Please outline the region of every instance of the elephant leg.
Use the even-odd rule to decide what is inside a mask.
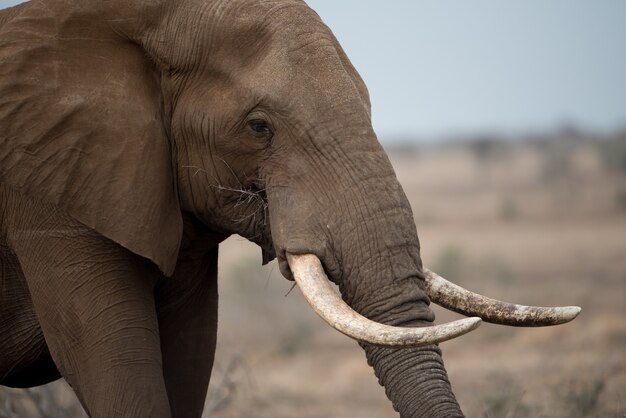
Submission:
[[[48,383],[61,377],[50,355],[34,309],[26,283],[17,261],[0,236],[0,385],[19,388],[36,386]]]
[[[29,200],[28,205],[18,205],[11,211],[13,218],[9,229],[9,241],[21,265],[44,336],[53,359],[62,375],[74,389],[85,408],[92,417],[170,417],[170,409],[163,377],[158,325],[153,293],[160,274],[150,262],[131,253],[117,244],[104,238],[51,206]]]
[[[163,371],[173,417],[201,417],[207,393],[214,358],[216,343],[218,307],[217,274],[218,251],[216,247],[201,259],[189,260],[181,257],[173,277],[162,279],[155,294],[156,299],[163,359]]]

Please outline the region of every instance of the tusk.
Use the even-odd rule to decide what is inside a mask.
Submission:
[[[477,328],[481,322],[481,318],[468,318],[441,325],[413,328],[398,327],[381,324],[370,320],[359,314],[349,307],[334,290],[329,281],[317,256],[311,254],[301,255],[295,255],[287,253],[287,259],[294,277],[304,297],[318,315],[334,328],[347,336],[360,341],[381,346],[398,347],[417,347],[434,344],[455,338]]]
[[[448,281],[430,270],[424,268],[426,287],[427,292],[432,301],[441,306],[461,314],[469,316],[478,316],[488,322],[505,325],[524,327],[536,327],[562,324],[570,321],[577,317],[582,308],[576,306],[562,307],[538,307],[513,304],[486,297],[472,292]]]

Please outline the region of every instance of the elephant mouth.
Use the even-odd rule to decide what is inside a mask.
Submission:
[[[262,258],[262,265],[265,265],[274,260],[277,256],[271,236],[271,232],[268,227],[267,230],[262,232],[249,240],[257,244],[261,248]]]
[[[363,317],[346,304],[332,287],[319,259],[316,255],[310,254],[297,255],[286,252],[286,259],[288,266],[304,297],[318,315],[331,326],[340,332],[356,340],[380,346],[395,347],[418,347],[434,344],[455,338],[477,328],[482,320],[503,325],[530,327],[557,325],[571,321],[579,315],[581,308],[576,306],[562,307],[542,307],[518,305],[493,299],[470,291],[448,281],[429,270],[424,269],[427,294],[432,301],[446,308],[471,317],[440,325],[416,328],[396,327],[378,323]]]

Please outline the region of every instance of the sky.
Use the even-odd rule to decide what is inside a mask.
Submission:
[[[553,130],[566,125],[575,125],[587,130],[607,132],[626,126],[626,0],[462,0],[307,0],[308,4],[317,11],[334,33],[368,86],[372,100],[373,124],[382,142],[398,140],[430,141],[453,136],[496,134],[518,135]],[[0,8],[20,2],[0,0]]]

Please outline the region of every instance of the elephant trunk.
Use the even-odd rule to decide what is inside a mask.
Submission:
[[[402,418],[415,417],[464,417],[452,391],[443,362],[440,349],[435,345],[426,347],[410,349],[393,349],[374,346],[362,343],[369,365],[373,367],[380,384],[385,387],[386,394]]]
[[[384,185],[388,195],[385,199],[380,199],[381,189],[364,184],[359,193],[366,196],[365,201],[370,202],[370,207],[364,210],[363,229],[343,232],[343,242],[339,244],[344,274],[339,284],[340,291],[347,303],[363,315],[376,322],[403,327],[421,327],[433,325],[434,315],[429,306],[430,301],[425,291],[419,244],[409,203],[394,176],[390,175]],[[361,343],[370,364],[389,398],[402,417],[457,417],[463,415],[451,389],[439,348],[433,345],[419,348],[403,349],[387,348]]]
[[[378,323],[400,327],[423,327],[432,325],[434,318],[426,292],[418,239],[410,206],[387,157],[375,138],[360,141],[355,135],[342,141],[342,149],[351,150],[350,155],[337,156],[337,145],[315,148],[315,165],[302,159],[289,162],[291,174],[288,178],[271,178],[267,185],[273,238],[282,273],[289,277],[292,273],[287,264],[288,254],[314,254],[320,259],[331,280],[338,284],[343,300],[358,313]],[[435,346],[407,349],[393,349],[362,343],[368,359],[391,401],[403,417],[423,416],[462,416],[449,384],[439,349]],[[294,178],[301,179],[301,183],[292,182]],[[298,155],[297,149],[291,155]]]
[[[401,327],[419,327],[432,326],[435,318],[429,306],[430,301],[425,291],[419,244],[410,207],[394,175],[385,188],[395,191],[392,199],[382,201],[371,195],[367,200],[375,203],[368,211],[371,215],[366,220],[369,232],[347,234],[343,247],[343,264],[346,274],[339,286],[343,297],[352,307],[373,321]],[[387,348],[364,343],[359,343],[365,351],[369,366],[373,367],[380,384],[385,387],[386,394],[402,417],[458,417],[463,415],[452,391],[439,348],[434,345],[418,348],[401,349]],[[361,194],[374,192],[367,184]],[[350,247],[359,247],[361,251],[351,252]]]

